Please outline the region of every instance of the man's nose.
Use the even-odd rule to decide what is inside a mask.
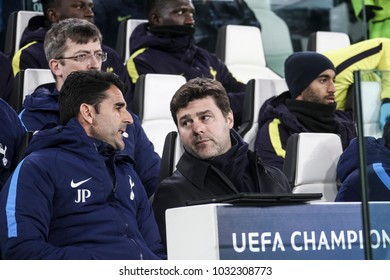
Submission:
[[[193,13],[186,13],[185,22],[184,20],[185,25],[195,25],[195,21],[193,15]]]
[[[203,133],[204,133],[205,128],[204,127],[203,123],[199,121],[194,121],[193,125],[193,129],[194,133],[198,134]]]
[[[96,55],[92,55],[89,61],[88,65],[89,69],[100,70],[101,68],[102,63],[99,59],[94,56]]]
[[[84,8],[84,15],[85,17],[89,17],[93,18],[94,17],[94,13],[92,7],[87,6],[87,7]]]
[[[336,86],[334,81],[331,81],[329,87],[328,86],[328,91],[334,93],[336,92]]]
[[[124,115],[123,122],[127,124],[133,124],[134,121],[132,116],[129,111],[125,110]]]

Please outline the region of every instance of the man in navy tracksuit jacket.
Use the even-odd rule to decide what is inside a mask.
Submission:
[[[366,161],[366,171],[368,182],[368,196],[370,201],[390,201],[390,118],[388,118],[384,128],[383,137],[378,139],[371,137],[365,137]],[[357,139],[354,139],[340,157],[337,167],[337,176],[342,184],[334,201],[361,201],[362,198],[361,193],[360,172],[359,163],[361,159],[358,152],[358,144]]]
[[[18,151],[23,137],[26,133],[26,131],[19,119],[16,113],[4,100],[0,98],[0,191],[11,173],[13,169],[17,163],[16,160],[18,156]]]
[[[131,113],[134,121],[132,125],[128,125],[126,131],[129,137],[125,139],[126,143],[125,152],[133,159],[137,159],[134,168],[141,178],[149,197],[153,194],[156,189],[159,182],[159,176],[160,160],[159,155],[155,153],[153,144],[151,143],[142,127],[139,119],[135,114]],[[23,109],[19,116],[23,124],[27,129],[29,131],[34,131],[55,126],[60,123],[58,103],[58,92],[56,88],[51,91],[45,87],[40,87],[31,95],[26,96]]]
[[[76,70],[89,70],[91,69],[100,70],[102,62],[92,58],[89,63],[70,60],[62,60],[53,59],[54,56],[67,56],[74,53],[84,53],[84,50],[93,48],[100,51],[101,47],[100,37],[100,33],[96,26],[88,22],[79,19],[72,18],[53,24],[45,43],[49,45],[47,52],[49,57],[51,70],[55,73],[56,84],[50,88],[46,85],[39,88],[31,95],[27,96],[24,102],[24,108],[19,116],[28,131],[34,131],[39,130],[59,124],[58,91],[61,87],[68,74]],[[160,160],[159,156],[154,150],[154,146],[147,137],[138,118],[132,114],[134,120],[133,124],[127,126],[128,137],[126,140],[126,150],[129,156],[135,160],[135,169],[140,177],[147,191],[148,197],[153,194],[159,182]],[[86,41],[81,44],[75,44],[74,40],[81,37]],[[65,44],[65,50],[62,49]]]
[[[259,129],[255,143],[255,148],[258,152],[264,162],[279,169],[283,169],[286,145],[289,136],[295,133],[308,132],[316,132],[305,126],[289,108],[285,103],[291,101],[291,96],[289,92],[284,92],[278,96],[272,97],[265,102],[259,112]],[[319,112],[323,115],[329,114],[334,120],[335,125],[334,130],[326,130],[326,127],[322,128],[320,126],[317,128],[323,132],[333,132],[339,134],[341,137],[343,148],[345,149],[356,135],[353,123],[345,112],[319,104],[312,103],[309,111],[320,116]],[[280,146],[276,144],[280,142]]]
[[[21,70],[29,68],[49,69],[48,62],[45,55],[43,43],[47,32],[53,23],[67,18],[79,18],[88,20],[92,22],[94,15],[91,8],[79,9],[76,7],[70,6],[71,13],[63,7],[72,4],[72,2],[67,3],[65,0],[56,2],[65,2],[59,5],[61,6],[55,8],[56,12],[61,15],[56,17],[50,15],[46,16],[36,16],[30,19],[27,27],[24,31],[20,43],[20,49],[15,54],[12,61],[13,70],[15,75]],[[118,75],[121,79],[128,87],[125,96],[126,101],[130,103],[132,99],[130,79],[122,60],[117,52],[108,46],[102,45],[102,50],[107,53],[107,60],[102,65],[102,70],[108,72],[112,72]],[[44,4],[43,6],[44,11],[48,9]],[[76,9],[76,13],[72,11]]]
[[[130,41],[130,58],[127,63],[127,69],[133,85],[135,84],[141,74],[153,73],[183,75],[188,80],[198,77],[205,77],[217,80],[222,83],[228,93],[232,109],[235,116],[235,126],[239,125],[246,85],[236,80],[232,75],[224,63],[215,56],[206,50],[196,46],[193,34],[195,30],[193,17],[194,7],[190,1],[174,1],[166,1],[159,7],[149,7],[148,16],[148,23],[142,24],[136,27],[131,36]],[[184,11],[178,15],[173,11]],[[154,11],[159,8],[158,13]],[[154,15],[159,18],[155,19]]]
[[[355,126],[349,113],[344,111],[336,110],[336,104],[334,100],[335,87],[333,81],[335,74],[334,66],[330,60],[321,54],[313,52],[296,52],[287,58],[285,64],[285,77],[289,90],[277,96],[269,98],[262,106],[259,112],[258,125],[259,129],[256,137],[255,146],[256,151],[265,163],[283,170],[284,159],[286,152],[286,147],[289,136],[295,133],[308,132],[334,133],[340,135],[344,150],[356,135]]]
[[[0,52],[0,68],[2,73],[0,75],[0,98],[1,98],[7,102],[9,102],[9,99],[12,93],[12,92],[14,77],[10,61],[4,53]]]
[[[114,74],[97,71],[77,71],[68,77],[60,94],[61,122],[66,125],[40,131],[33,137],[27,151],[27,156],[18,166],[0,195],[0,235],[2,258],[8,259],[166,259],[165,250],[161,242],[156,222],[142,183],[132,166],[134,162],[127,154],[121,151],[125,145],[123,141],[125,126],[132,123],[132,117],[126,109],[122,91],[123,84]],[[87,90],[92,83],[94,88]]]

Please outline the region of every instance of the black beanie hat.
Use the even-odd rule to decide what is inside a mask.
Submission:
[[[328,69],[336,70],[333,64],[328,58],[321,54],[316,52],[308,51],[304,51],[302,52],[296,52],[291,55],[286,59],[284,67],[285,71],[285,80],[289,89],[292,99],[294,99],[301,94],[301,92],[309,86],[313,80],[314,80],[323,72]]]

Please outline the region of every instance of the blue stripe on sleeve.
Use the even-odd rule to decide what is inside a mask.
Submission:
[[[11,178],[6,207],[6,213],[8,229],[8,238],[15,237],[17,237],[17,224],[15,215],[16,209],[16,197],[18,181],[19,176],[20,168],[23,163],[24,159],[18,164],[18,165],[13,174]]]
[[[20,120],[22,124],[26,131],[28,131],[28,130],[25,125],[22,119],[22,116],[25,111],[25,109],[24,109],[19,113],[18,117]]]
[[[390,178],[384,169],[382,165],[382,163],[374,163],[373,166],[373,168],[379,178],[386,187],[390,190]]]

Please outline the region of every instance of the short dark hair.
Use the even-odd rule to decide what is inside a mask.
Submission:
[[[81,104],[85,103],[94,106],[97,112],[99,112],[99,104],[108,97],[106,91],[114,84],[123,94],[124,90],[124,84],[116,74],[107,72],[103,72],[95,70],[90,70],[88,71],[76,71],[71,73],[66,79],[60,91],[58,101],[59,105],[60,119],[61,124],[64,125],[72,118],[78,115]]]
[[[390,149],[390,118],[389,116],[386,120],[386,122],[383,129],[383,133],[382,138],[383,138],[385,143],[384,142],[385,147]]]
[[[192,101],[205,98],[211,96],[214,100],[217,106],[222,112],[223,116],[226,117],[232,111],[230,105],[229,99],[225,89],[219,81],[208,78],[198,78],[200,77],[190,80],[179,88],[174,95],[171,101],[170,105],[170,109],[172,117],[176,125],[178,124],[176,116],[177,111],[181,109],[186,107]]]
[[[64,54],[66,46],[67,38],[74,42],[78,44],[86,44],[91,41],[95,42],[98,41],[101,45],[102,41],[102,36],[97,26],[87,20],[75,18],[68,18],[53,24],[50,29],[47,33],[45,37],[44,43],[44,47],[45,55],[48,62],[51,59],[56,59]]]
[[[144,9],[145,14],[148,19],[151,15],[151,14],[157,10],[160,10],[169,0],[145,0]]]

